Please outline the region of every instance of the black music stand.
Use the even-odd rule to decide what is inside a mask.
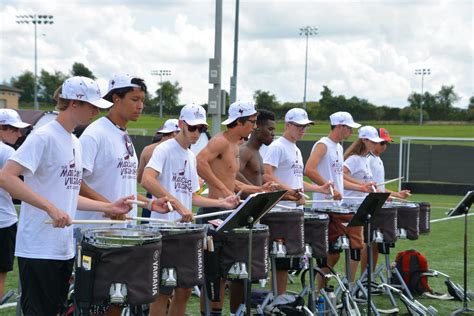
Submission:
[[[281,191],[256,193],[249,195],[239,207],[225,219],[223,223],[216,228],[216,231],[229,231],[235,228],[244,227],[248,227],[249,231],[248,244],[248,276],[246,284],[245,299],[246,315],[251,316],[251,295],[252,273],[251,275],[252,267],[252,231],[254,224],[258,221],[269,211],[276,205],[287,191],[282,189]]]
[[[371,290],[372,256],[372,249],[371,245],[372,241],[370,230],[370,224],[372,216],[375,212],[380,210],[387,199],[390,195],[390,193],[380,192],[375,193],[369,193],[363,201],[359,207],[356,213],[351,220],[348,225],[350,227],[363,226],[366,233],[367,247],[367,282],[368,286],[367,295],[367,315],[370,316],[371,314]]]
[[[464,290],[463,307],[454,311],[451,315],[456,315],[466,313],[473,313],[474,309],[468,307],[467,284],[467,242],[468,238],[467,229],[467,218],[470,208],[474,201],[474,191],[468,191],[463,199],[459,202],[457,206],[448,213],[448,216],[464,215],[464,277],[463,275],[464,283]]]

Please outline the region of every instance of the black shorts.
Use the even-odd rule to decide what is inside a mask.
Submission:
[[[11,226],[3,228],[0,228],[0,273],[8,272],[13,270],[14,257],[16,236],[17,230],[17,225],[16,223]]]
[[[299,270],[301,267],[300,262],[300,258],[298,257],[291,257],[289,258],[276,258],[275,260],[276,270]]]
[[[51,315],[55,315],[65,311],[69,286],[69,282],[72,271],[74,259],[64,260],[34,259],[18,257],[18,262],[22,292],[21,297],[21,305],[24,316]]]

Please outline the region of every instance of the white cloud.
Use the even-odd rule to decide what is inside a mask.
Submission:
[[[420,77],[413,74],[415,68],[432,68],[432,74],[425,78],[425,90],[435,93],[444,85],[455,85],[455,91],[463,98],[456,106],[465,107],[473,93],[474,80],[473,51],[473,2],[468,0],[448,1],[412,1],[404,0],[382,1],[262,1],[242,0],[240,6],[240,19],[238,85],[238,98],[250,99],[256,89],[269,90],[281,101],[301,101],[303,97],[305,38],[298,35],[299,27],[313,25],[319,27],[319,34],[309,38],[307,100],[319,100],[323,84],[338,94],[362,97],[378,105],[405,106],[409,94],[420,89]],[[14,23],[17,14],[47,13],[55,16],[55,25],[38,27],[38,34],[47,34],[38,38],[38,67],[49,71],[58,70],[67,73],[74,62],[83,62],[103,82],[115,72],[123,71],[132,72],[144,77],[152,91],[156,90],[159,78],[149,75],[152,69],[168,69],[172,71],[171,81],[178,81],[183,88],[180,102],[207,103],[208,77],[208,60],[214,56],[214,18],[215,2],[210,0],[192,1],[72,1],[64,2],[45,0],[33,2],[4,0],[0,6],[0,80],[7,80],[27,69],[33,70],[33,27]],[[223,14],[223,42],[222,87],[228,91],[233,59],[233,43],[234,1],[224,1]]]

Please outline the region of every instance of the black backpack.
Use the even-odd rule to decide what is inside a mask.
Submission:
[[[405,283],[410,291],[413,295],[420,295],[426,292],[433,293],[432,289],[428,286],[428,277],[423,273],[429,272],[428,267],[428,263],[426,257],[420,253],[412,249],[404,251],[398,253],[396,257],[396,267],[401,275]]]

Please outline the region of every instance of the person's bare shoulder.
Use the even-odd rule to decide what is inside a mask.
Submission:
[[[227,151],[228,148],[230,143],[229,142],[225,136],[221,133],[220,133],[211,138],[205,149],[207,149],[212,152],[217,154],[221,154]]]
[[[148,162],[150,159],[152,155],[154,150],[157,146],[160,143],[153,143],[155,144],[151,144],[143,148],[140,158],[140,160]]]

